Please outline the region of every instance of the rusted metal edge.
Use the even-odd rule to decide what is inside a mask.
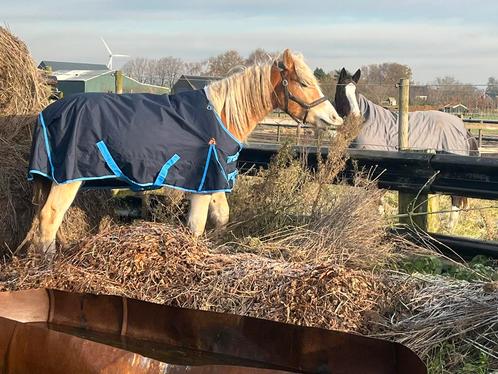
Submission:
[[[262,319],[164,306],[116,296],[81,294],[52,290],[38,290],[49,295],[50,307],[48,323],[35,320],[24,325],[45,329],[49,332],[67,335],[85,342],[91,341],[126,352],[136,354],[177,367],[203,368],[224,366],[306,373],[411,373],[426,373],[426,367],[419,358],[407,348],[397,343],[340,332],[279,323]],[[9,304],[10,317],[20,297],[14,293],[10,293],[10,300],[0,293],[0,302]],[[33,298],[33,309],[37,308],[37,299]],[[47,344],[39,342],[41,348]]]

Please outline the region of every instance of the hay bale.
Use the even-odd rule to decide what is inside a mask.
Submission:
[[[0,26],[0,115],[17,115],[30,114],[39,111],[48,104],[48,99],[50,94],[50,90],[45,82],[46,80],[42,73],[38,70],[25,44],[19,39],[10,33],[7,29]]]
[[[5,247],[15,248],[27,232],[33,215],[33,205],[31,201],[31,186],[27,179],[27,172],[29,156],[31,145],[31,134],[33,127],[36,123],[36,115],[21,115],[17,116],[0,116],[0,147],[1,151],[0,164],[0,223],[0,255]]]
[[[12,35],[8,30],[0,27],[0,189],[0,257],[9,256],[25,236],[32,222],[34,210],[32,202],[32,184],[27,181],[27,172],[30,154],[32,134],[38,112],[49,104],[50,89],[43,74],[37,69],[24,43]],[[112,220],[114,202],[110,200],[110,194],[99,191],[79,193],[75,202],[66,215],[61,232],[68,243],[74,242],[91,233],[97,232],[100,226],[105,226]]]
[[[292,262],[268,258],[248,253],[233,253],[223,252],[208,242],[195,239],[182,228],[154,223],[144,223],[137,225],[116,227],[96,236],[82,241],[70,254],[56,259],[52,271],[37,266],[32,260],[14,260],[4,272],[3,289],[29,288],[42,286],[74,291],[120,295],[152,302],[212,311],[235,313],[297,324],[349,331],[365,331],[363,312],[379,309],[383,303],[381,299],[386,292],[382,283],[372,272],[348,269],[328,263]]]

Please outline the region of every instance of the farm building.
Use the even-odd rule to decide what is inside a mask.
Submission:
[[[172,87],[172,93],[178,93],[180,92],[194,90],[203,88],[211,82],[222,78],[218,77],[196,76],[192,75],[182,75]]]
[[[115,92],[115,72],[108,69],[106,65],[102,64],[77,63],[71,62],[46,61],[42,61],[38,67],[42,69],[49,70],[57,79],[57,89],[63,92],[64,96],[85,92]],[[129,77],[123,76],[123,92],[128,93],[134,93],[143,92],[160,94],[169,93],[169,88],[141,83]]]
[[[469,111],[467,107],[464,105],[460,103],[456,104],[448,104],[441,108],[439,110],[443,112],[455,114],[461,114],[466,113]]]

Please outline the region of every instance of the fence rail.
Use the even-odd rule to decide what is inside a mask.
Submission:
[[[376,178],[381,188],[407,192],[420,192],[449,194],[486,199],[498,199],[498,160],[491,158],[486,158],[440,154],[405,152],[371,151],[348,149],[349,160],[343,175],[347,179],[351,179],[358,168],[369,172],[372,178]],[[276,155],[281,146],[273,144],[260,144],[250,143],[242,151],[239,158],[239,167],[243,170],[248,170],[254,167],[267,167],[272,157]],[[307,166],[313,170],[317,167],[317,148],[309,146],[293,146],[291,152],[298,158],[305,158]],[[321,151],[324,158],[327,154],[327,150],[324,146]]]
[[[310,145],[314,143],[315,139],[313,132],[314,127],[310,125],[303,125],[299,126],[292,119],[283,117],[266,117],[258,126],[250,137],[250,141],[261,143],[281,143],[285,141],[289,141],[298,145]],[[476,138],[478,142],[479,150],[481,154],[498,154],[498,120],[487,120],[463,118],[462,119],[467,129],[477,131]],[[329,144],[325,140],[324,145]]]

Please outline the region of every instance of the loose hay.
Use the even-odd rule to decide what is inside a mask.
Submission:
[[[185,230],[173,226],[151,223],[143,223],[139,225],[117,227],[84,241],[72,250],[69,255],[56,259],[53,270],[44,270],[34,264],[32,260],[15,260],[4,273],[3,289],[21,289],[44,286],[73,291],[121,295],[148,301],[198,309],[233,313],[310,326],[316,326],[347,331],[365,331],[363,312],[380,310],[385,289],[383,285],[372,272],[348,269],[328,263],[321,264],[270,259],[249,253],[221,253],[206,241],[193,239]]]

